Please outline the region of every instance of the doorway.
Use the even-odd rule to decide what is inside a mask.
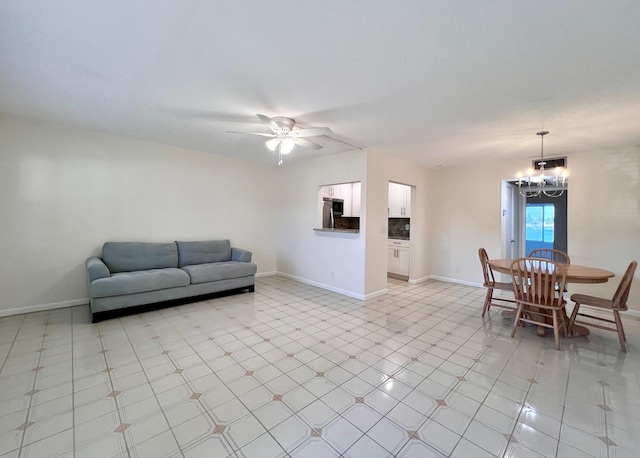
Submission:
[[[527,255],[534,248],[554,248],[568,253],[568,240],[567,199],[568,191],[564,192],[562,196],[555,198],[545,196],[539,197],[527,198],[520,196],[517,186],[512,182],[504,180],[502,190],[502,224],[503,258],[513,259]]]
[[[525,214],[525,249],[524,253],[529,253],[532,249],[543,248],[554,249],[567,252],[567,191],[562,196],[555,198],[540,196],[526,199]]]

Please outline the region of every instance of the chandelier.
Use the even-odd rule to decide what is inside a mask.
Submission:
[[[548,134],[548,130],[535,133],[541,137],[541,159],[537,163],[538,167],[537,171],[532,168],[528,169],[525,176],[519,171],[517,175],[519,193],[524,197],[536,197],[542,195],[553,198],[562,196],[567,187],[567,182],[568,170],[562,167],[557,167],[552,174],[545,174],[545,167],[548,163],[544,161],[543,142],[544,136]]]

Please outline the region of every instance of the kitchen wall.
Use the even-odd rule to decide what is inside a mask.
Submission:
[[[187,150],[64,126],[1,116],[0,121],[0,311],[0,316],[25,311],[87,303],[85,258],[100,253],[103,242],[111,240],[161,241],[229,238],[232,244],[252,251],[260,273],[274,272],[276,268],[276,220],[274,205],[278,195],[274,185],[276,168],[207,153]]]
[[[367,150],[358,150],[337,155],[322,157],[303,162],[288,164],[278,169],[279,200],[278,198],[279,224],[277,234],[277,269],[279,273],[298,280],[357,298],[365,298],[365,250],[367,186],[366,173]],[[353,182],[362,181],[362,192],[360,230],[360,234],[333,233],[314,231],[313,228],[318,227],[318,192],[323,185]]]
[[[281,199],[280,224],[278,231],[278,272],[299,280],[358,298],[370,298],[385,293],[387,289],[388,191],[389,180],[413,186],[411,219],[412,251],[410,282],[427,280],[429,273],[428,249],[429,245],[429,173],[427,169],[375,151],[361,150],[322,158],[299,164],[293,164],[279,169],[279,178]],[[360,234],[320,233],[312,230],[317,224],[317,208],[318,191],[321,185],[362,181],[362,196],[360,226]]]
[[[411,256],[409,281],[413,283],[426,280],[430,273],[430,248],[432,216],[430,209],[433,187],[431,181],[432,172],[425,168],[370,149],[367,164],[367,197],[368,205],[366,218],[368,230],[366,236],[366,290],[367,294],[376,294],[382,291],[386,291],[387,285],[388,199],[388,183],[392,181],[412,186],[411,207]]]
[[[570,285],[570,291],[607,296],[612,295],[631,259],[640,260],[640,160],[640,154],[634,150],[615,152],[577,153],[568,155],[568,163],[571,175],[568,196],[568,250],[573,263],[599,267],[615,272],[616,277],[607,283],[594,285]],[[431,274],[436,278],[447,279],[481,285],[482,277],[477,251],[479,247],[486,247],[490,257],[501,257],[502,250],[501,229],[501,180],[514,177],[515,171],[523,168],[523,161],[444,168],[433,172],[433,199],[431,207],[432,236],[431,243]],[[637,272],[628,306],[640,312],[640,272]]]

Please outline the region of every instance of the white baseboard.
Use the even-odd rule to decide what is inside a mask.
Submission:
[[[256,272],[255,277],[264,277],[277,275],[279,273],[276,271],[269,271],[271,272],[265,272],[257,273]]]
[[[278,272],[277,275],[297,281],[309,285],[314,286],[356,299],[363,300],[378,296],[386,293],[387,292],[386,288],[384,291],[380,291],[366,295],[357,293],[332,286],[313,281],[307,279],[284,273]]]
[[[89,304],[89,298],[83,298],[53,303],[36,305],[10,309],[0,310],[0,317],[16,315],[30,313],[53,310],[57,309]]]
[[[388,289],[386,288],[385,288],[378,291],[364,295],[364,300],[367,300],[384,295],[388,293]]]
[[[452,283],[475,287],[482,287],[483,285],[482,283],[472,282],[456,279],[447,277],[435,276],[431,276],[428,278],[435,280]]]
[[[408,283],[413,285],[423,283],[431,279],[431,276],[427,276],[416,279],[410,279],[409,278]]]
[[[478,283],[465,281],[446,277],[436,276],[429,276],[428,279],[432,279],[447,282],[460,284],[468,286],[477,287],[483,287],[483,283]],[[640,320],[640,311],[636,310],[628,310],[620,313],[622,315],[631,318]]]
[[[622,315],[625,315],[631,317],[635,319],[640,319],[640,311],[634,310],[629,310],[625,312],[621,312]]]
[[[277,275],[334,292],[350,297],[361,300],[367,300],[387,294],[388,290],[387,288],[371,293],[365,295],[356,293],[291,275],[274,271],[258,273],[255,277],[264,277]],[[8,316],[52,310],[63,308],[89,304],[89,298],[77,299],[53,303],[43,304],[10,309],[0,310],[0,318]],[[407,282],[412,285],[423,283],[431,279],[446,282],[475,287],[483,287],[482,283],[471,282],[447,277],[435,276],[427,276],[416,279],[411,279]],[[629,310],[621,313],[631,318],[640,320],[640,311],[636,310]]]

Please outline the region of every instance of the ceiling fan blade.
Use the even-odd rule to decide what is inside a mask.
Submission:
[[[314,142],[300,138],[298,138],[297,140],[296,138],[296,143],[302,146],[316,150],[318,150],[322,149],[322,145],[320,145]]]
[[[230,131],[226,131],[226,133],[241,134],[249,135],[253,135],[267,137],[276,137],[276,135],[272,133],[262,133],[250,132]]]
[[[332,131],[327,127],[320,127],[318,128],[314,128],[300,129],[293,131],[293,135],[297,134],[297,138],[303,138],[308,137],[328,135],[332,134]]]
[[[277,131],[279,127],[278,126],[273,120],[272,118],[266,116],[261,114],[257,114],[257,115],[262,122],[269,126],[272,130]]]

